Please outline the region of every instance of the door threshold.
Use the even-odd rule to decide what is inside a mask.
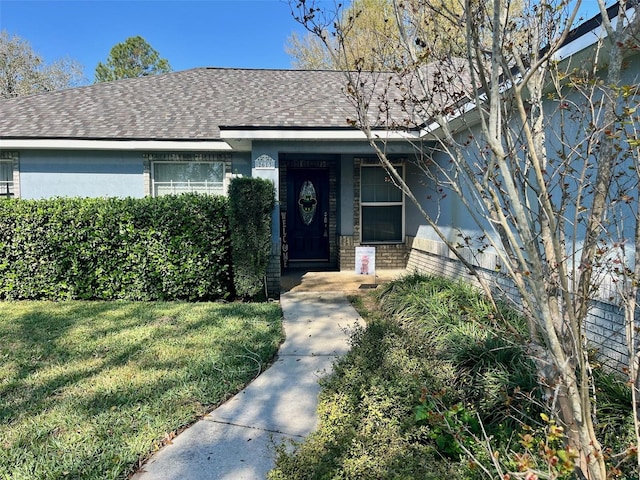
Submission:
[[[321,260],[317,261],[311,260],[298,260],[292,261],[290,260],[287,268],[283,269],[284,272],[291,271],[298,271],[302,270],[315,271],[339,271],[336,265],[327,260]]]
[[[289,263],[294,263],[298,264],[303,263],[329,263],[329,259],[318,258],[320,259],[289,259]]]

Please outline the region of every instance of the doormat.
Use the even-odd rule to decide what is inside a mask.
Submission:
[[[361,284],[359,287],[359,289],[373,289],[377,288],[378,285],[376,284]]]

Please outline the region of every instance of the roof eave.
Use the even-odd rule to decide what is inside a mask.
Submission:
[[[579,33],[573,37],[570,33],[570,38],[552,55],[552,59],[559,62],[560,66],[568,69],[569,63],[579,64],[586,58],[593,58],[589,55],[601,40],[607,37],[607,33],[602,24],[602,18],[600,13],[574,30]],[[477,101],[470,101],[445,118],[450,130],[454,132],[469,128],[480,122]],[[420,138],[427,141],[441,140],[443,133],[441,125],[435,119],[431,119],[421,127]],[[608,14],[615,28],[617,20],[617,3],[608,8]],[[636,14],[636,7],[627,7],[626,15],[630,17]],[[501,86],[502,92],[511,89],[512,85],[508,82]],[[608,49],[606,45],[601,48],[600,55],[608,54]],[[478,100],[483,104],[486,100],[486,94],[481,94]],[[628,56],[636,53],[632,52]]]
[[[353,128],[272,128],[250,127],[220,127],[220,138],[231,143],[238,141],[270,140],[303,141],[368,141],[367,135],[361,130]],[[372,130],[373,137],[391,141],[396,140],[411,140],[419,138],[420,133],[416,131],[403,131],[380,129]]]
[[[232,147],[226,141],[216,140],[141,140],[86,139],[64,138],[0,138],[0,149],[8,150],[13,149],[50,150],[84,150],[149,151],[231,151]]]

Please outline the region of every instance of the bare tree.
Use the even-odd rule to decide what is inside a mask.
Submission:
[[[28,42],[17,36],[10,36],[8,32],[4,30],[0,32],[0,97],[9,98],[56,90],[76,86],[84,83],[82,75],[82,68],[77,62],[66,59],[61,59],[49,64],[45,63],[41,56],[35,53]]]
[[[595,428],[597,420],[592,370],[584,326],[593,300],[599,298],[606,285],[617,291],[626,315],[629,356],[629,384],[633,386],[637,449],[640,444],[638,425],[638,346],[634,321],[640,273],[640,228],[638,206],[640,179],[637,79],[623,60],[640,48],[638,33],[640,19],[624,0],[607,11],[605,0],[598,0],[603,31],[587,50],[569,52],[580,1],[544,0],[528,2],[461,0],[454,5],[432,0],[392,1],[399,35],[391,74],[360,67],[345,71],[345,90],[355,106],[352,124],[362,130],[395,183],[420,209],[428,225],[482,282],[487,280],[469,258],[486,253],[487,245],[498,260],[499,274],[509,279],[518,292],[517,301],[528,322],[527,348],[536,363],[550,412],[566,436],[567,448],[580,478],[607,479],[606,456]],[[434,202],[448,192],[447,200],[464,206],[474,228],[459,245],[441,225],[447,205],[427,207],[417,200],[412,185],[400,176],[386,155],[390,132],[403,131],[416,152],[416,162],[434,193]],[[305,0],[296,4],[296,18],[327,44],[329,54],[339,56],[349,49],[349,26],[339,22],[327,23],[316,6]],[[464,48],[444,48],[431,42],[434,22],[443,31],[464,30]]]
[[[303,36],[294,33],[289,37],[286,48],[287,53],[292,57],[292,64],[295,68],[310,69],[353,70],[392,70],[399,62],[404,52],[398,48],[400,36],[393,0],[355,0],[342,10],[329,11],[317,9],[312,6],[307,12],[317,18],[322,15],[322,20],[314,25],[322,30],[315,30]],[[424,16],[424,10],[419,7],[419,0],[406,0],[405,5],[403,23],[405,27],[411,22],[421,24],[430,41],[429,57],[433,51],[462,53],[464,42],[464,32],[455,25],[447,25]],[[448,11],[452,15],[460,15],[462,8],[456,0],[435,0],[443,11]],[[293,14],[304,23],[304,16],[299,18],[294,8]],[[416,36],[418,42],[423,41]]]

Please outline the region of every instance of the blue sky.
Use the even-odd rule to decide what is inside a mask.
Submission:
[[[198,67],[290,68],[290,59],[285,52],[285,42],[293,31],[303,32],[303,28],[292,19],[288,0],[36,0],[0,0],[0,28],[29,41],[33,49],[48,63],[63,57],[71,58],[82,64],[88,82],[92,83],[97,62],[106,60],[112,47],[132,36],[140,35],[168,61],[175,71]],[[583,14],[590,16],[597,13],[596,0],[583,0]]]
[[[161,0],[0,0],[0,28],[29,41],[33,49],[48,63],[63,57],[71,58],[83,64],[88,81],[92,83],[97,63],[106,60],[112,47],[132,36],[140,35],[168,61],[174,70],[182,70],[201,66],[261,68],[290,68],[290,59],[284,49],[286,41],[293,31],[302,32],[302,27],[292,18],[287,0]]]

